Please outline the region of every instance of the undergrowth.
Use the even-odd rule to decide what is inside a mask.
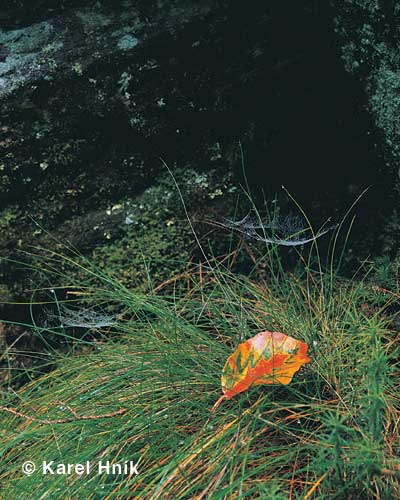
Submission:
[[[36,253],[36,270],[44,271],[50,283],[67,264],[80,270],[80,280],[65,281],[69,309],[109,312],[114,318],[109,327],[91,325],[92,335],[76,338],[65,321],[57,325],[40,324],[33,316],[31,327],[58,367],[24,385],[21,389],[4,391],[0,411],[1,446],[0,495],[8,499],[215,499],[398,499],[398,394],[396,333],[385,310],[394,297],[368,302],[369,295],[379,295],[379,290],[371,290],[363,280],[340,281],[332,266],[323,271],[315,243],[306,257],[299,251],[299,269],[291,275],[283,270],[277,246],[268,246],[264,255],[254,255],[254,277],[260,264],[268,266],[263,280],[230,272],[237,250],[222,258],[209,258],[147,292],[133,292],[81,257],[42,251]],[[222,403],[214,413],[209,411],[221,394],[220,375],[225,361],[239,343],[262,330],[280,331],[308,343],[311,362],[300,369],[289,386],[259,386]],[[90,475],[41,474],[42,461],[69,464],[91,464]],[[98,461],[117,463],[136,462],[139,474],[97,475]],[[73,354],[63,355],[53,350],[51,340],[60,337],[70,340],[75,346]],[[56,311],[62,305],[56,291],[39,290]],[[28,460],[36,464],[36,473],[23,475],[21,465]]]

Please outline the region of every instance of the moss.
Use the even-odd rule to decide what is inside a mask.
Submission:
[[[370,100],[371,108],[375,115],[377,125],[384,131],[384,135],[387,146],[391,149],[392,153],[397,159],[400,158],[400,143],[399,139],[400,125],[400,77],[397,71],[394,71],[384,62],[374,74],[373,91]]]
[[[83,74],[82,66],[79,62],[75,62],[72,66],[71,68],[74,72],[80,76]]]
[[[44,49],[54,29],[51,23],[43,22],[25,28],[9,31],[0,30],[0,45],[6,45],[8,52],[5,61],[0,63],[0,98],[12,92],[28,81],[37,72],[41,70],[39,61],[40,55]]]
[[[8,45],[11,51],[17,53],[29,53],[41,50],[48,38],[55,28],[48,22],[42,22],[25,28],[8,31],[0,30],[0,43]]]
[[[93,261],[101,267],[111,273],[127,286],[145,288],[149,285],[149,278],[152,284],[157,284],[184,270],[198,247],[185,212],[179,193],[170,176],[165,176],[154,186],[148,189],[141,195],[131,200],[127,200],[121,210],[123,221],[122,237],[112,243],[94,250],[92,254]],[[216,180],[212,173],[204,174],[189,169],[178,171],[174,174],[186,201],[186,207],[193,218],[204,223],[207,215],[202,208],[207,200],[207,205],[218,197],[219,210],[227,209],[232,204],[236,189],[228,177]]]
[[[104,14],[99,11],[91,9],[86,9],[84,10],[79,10],[76,14],[79,19],[83,25],[85,31],[90,33],[91,32],[99,27],[105,27],[112,23],[111,19]]]
[[[126,286],[138,288],[148,288],[167,279],[185,268],[189,260],[191,254],[190,250],[193,245],[193,239],[184,226],[171,219],[170,226],[164,221],[164,228],[160,222],[159,227],[151,227],[140,236],[129,235],[117,241],[112,245],[102,247],[93,253],[93,261],[100,267],[113,275]]]
[[[40,226],[24,216],[23,210],[16,206],[7,208],[0,215],[0,231],[8,237],[0,243],[0,256],[5,257],[28,259],[22,252],[31,251],[31,245],[63,253],[66,245],[76,249],[105,271],[112,274],[129,287],[146,287],[149,274],[153,283],[159,283],[175,273],[183,270],[198,248],[178,191],[171,176],[167,174],[161,177],[157,183],[137,196],[127,196],[96,210],[72,217],[50,229],[41,219],[44,215],[37,212],[35,220]],[[174,175],[186,202],[186,207],[199,235],[210,230],[209,226],[204,225],[207,219],[215,220],[230,213],[236,199],[237,191],[230,175],[221,176],[215,171],[200,173],[190,169],[174,169]],[[24,297],[28,276],[18,266],[5,262],[0,271],[0,281],[6,284],[15,298]],[[56,214],[64,209],[66,203],[56,197],[46,205],[46,219],[51,211]],[[209,236],[221,253],[228,245],[220,235]],[[75,190],[70,196],[75,196]]]
[[[12,294],[10,290],[7,285],[0,283],[0,303],[9,302],[12,300]]]
[[[342,42],[342,56],[346,70],[359,78],[366,91],[369,102],[369,108],[375,120],[375,124],[383,136],[383,144],[381,150],[386,158],[386,166],[394,172],[398,167],[398,163],[400,152],[399,119],[400,97],[399,99],[400,80],[399,75],[400,61],[395,32],[398,28],[394,22],[396,15],[396,7],[393,2],[387,4],[373,0],[334,0],[332,5],[336,5],[335,28]]]
[[[139,42],[137,38],[132,35],[128,34],[127,34],[120,38],[117,45],[119,49],[124,50],[124,51],[129,50],[135,47]]]

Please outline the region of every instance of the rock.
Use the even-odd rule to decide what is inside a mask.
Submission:
[[[396,175],[400,165],[400,63],[399,40],[400,30],[398,20],[400,13],[400,5],[394,1],[382,2],[358,0],[331,0],[335,10],[335,28],[341,44],[342,57],[346,70],[357,78],[365,90],[368,100],[368,107],[381,134],[383,139],[376,144],[378,151],[384,156],[385,162],[384,167]]]
[[[353,158],[348,156],[348,132],[340,128],[342,113],[348,113],[355,132],[356,153],[370,150],[359,146],[361,114],[350,93],[344,100],[342,90],[348,84],[341,73],[332,88],[325,88],[336,76],[337,69],[330,59],[337,56],[327,49],[330,42],[326,12],[313,0],[295,6],[288,0],[268,3],[257,0],[250,9],[247,2],[178,0],[168,1],[142,0],[101,1],[5,0],[0,11],[0,213],[0,255],[5,259],[16,259],[30,246],[48,246],[58,240],[69,240],[82,252],[89,255],[124,238],[118,224],[107,222],[106,211],[113,206],[132,202],[167,173],[166,164],[174,171],[185,169],[201,175],[216,171],[214,185],[223,184],[225,172],[241,174],[242,158],[238,142],[243,140],[245,161],[250,181],[257,187],[266,186],[271,194],[284,183],[288,188],[306,185],[303,198],[311,206],[316,195],[325,200],[326,190],[336,184],[363,184],[351,178]],[[0,282],[18,298],[26,287],[21,269],[4,260],[0,270]],[[219,193],[211,188],[218,205]],[[344,162],[341,147],[347,152]],[[221,203],[221,211],[230,209]],[[102,260],[107,261],[106,249]]]
[[[71,2],[67,9],[67,3],[41,2],[44,10],[17,2],[8,3],[8,13],[15,13],[14,19],[25,19],[17,26],[10,26],[13,16],[8,16],[9,26],[0,30],[0,107],[3,119],[0,131],[0,226],[2,230],[0,249],[3,258],[14,258],[20,249],[27,250],[29,244],[48,245],[47,229],[56,238],[66,238],[84,252],[114,240],[119,234],[110,220],[103,220],[107,207],[120,203],[154,183],[155,177],[166,170],[158,156],[169,152],[166,143],[179,143],[186,155],[189,149],[182,144],[186,136],[180,115],[171,115],[177,105],[178,81],[174,83],[176,66],[175,43],[189,24],[203,22],[210,11],[211,2],[169,2],[165,3],[131,2],[127,0],[118,5],[114,2]],[[9,262],[0,268],[0,282],[20,295],[22,291],[21,275]],[[185,163],[196,155],[194,151],[185,157]],[[199,149],[204,145],[204,138],[199,136]],[[182,107],[197,108],[182,101]],[[2,15],[3,27],[7,20]],[[172,83],[166,86],[164,79]]]

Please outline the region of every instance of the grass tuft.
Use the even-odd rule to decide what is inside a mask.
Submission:
[[[1,407],[0,489],[7,498],[58,499],[237,499],[390,499],[399,497],[398,424],[398,394],[396,334],[386,313],[387,296],[383,306],[368,306],[368,295],[378,294],[362,282],[348,282],[323,271],[310,257],[299,256],[304,266],[293,274],[284,273],[277,247],[269,247],[266,255],[254,258],[255,269],[260,261],[272,264],[264,280],[232,274],[227,260],[214,258],[191,268],[147,293],[138,293],[127,288],[77,255],[67,257],[53,252],[37,252],[38,269],[45,269],[48,287],[37,292],[49,297],[52,280],[59,279],[60,260],[80,270],[80,276],[66,286],[68,307],[93,311],[110,311],[117,320],[109,326],[88,328],[92,335],[76,336],[66,323],[53,326],[38,323],[32,314],[32,329],[45,346],[51,345],[51,339],[61,337],[74,344],[74,353],[52,355],[57,368],[34,379],[17,391],[4,392]],[[309,344],[311,361],[298,372],[289,386],[256,387],[222,403],[214,413],[209,412],[221,393],[220,378],[223,363],[241,341],[265,329],[283,332]],[[90,475],[41,474],[42,461],[69,464],[91,464]],[[139,474],[97,475],[97,463],[108,460],[113,463],[138,462]],[[31,475],[22,475],[21,466],[28,459],[40,469]],[[59,311],[64,299],[48,298]]]

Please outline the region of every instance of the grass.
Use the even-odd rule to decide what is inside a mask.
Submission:
[[[115,312],[118,324],[77,340],[68,328],[32,325],[35,334],[44,344],[57,368],[32,380],[17,391],[5,391],[0,409],[0,496],[9,499],[207,499],[391,499],[399,497],[398,420],[398,393],[396,332],[392,328],[392,318],[385,313],[388,303],[397,300],[397,296],[383,297],[363,281],[341,281],[332,270],[325,273],[312,257],[299,255],[300,266],[295,274],[284,273],[277,247],[270,246],[264,254],[254,255],[254,276],[267,263],[265,279],[240,276],[229,270],[237,252],[223,259],[210,258],[143,295],[126,288],[78,256],[67,257],[50,252],[37,253],[37,269],[44,269],[49,283],[58,278],[60,260],[81,268],[81,279],[66,286],[79,306]],[[283,332],[309,344],[310,363],[300,369],[289,386],[259,386],[222,403],[214,413],[209,411],[221,394],[220,377],[223,364],[239,342],[265,329]],[[90,475],[64,475],[22,474],[21,467],[29,459],[40,469],[43,460],[67,464],[91,462]],[[139,475],[98,475],[96,469],[99,460],[117,463],[138,462]],[[77,348],[71,356],[52,351],[51,339],[68,336]]]

